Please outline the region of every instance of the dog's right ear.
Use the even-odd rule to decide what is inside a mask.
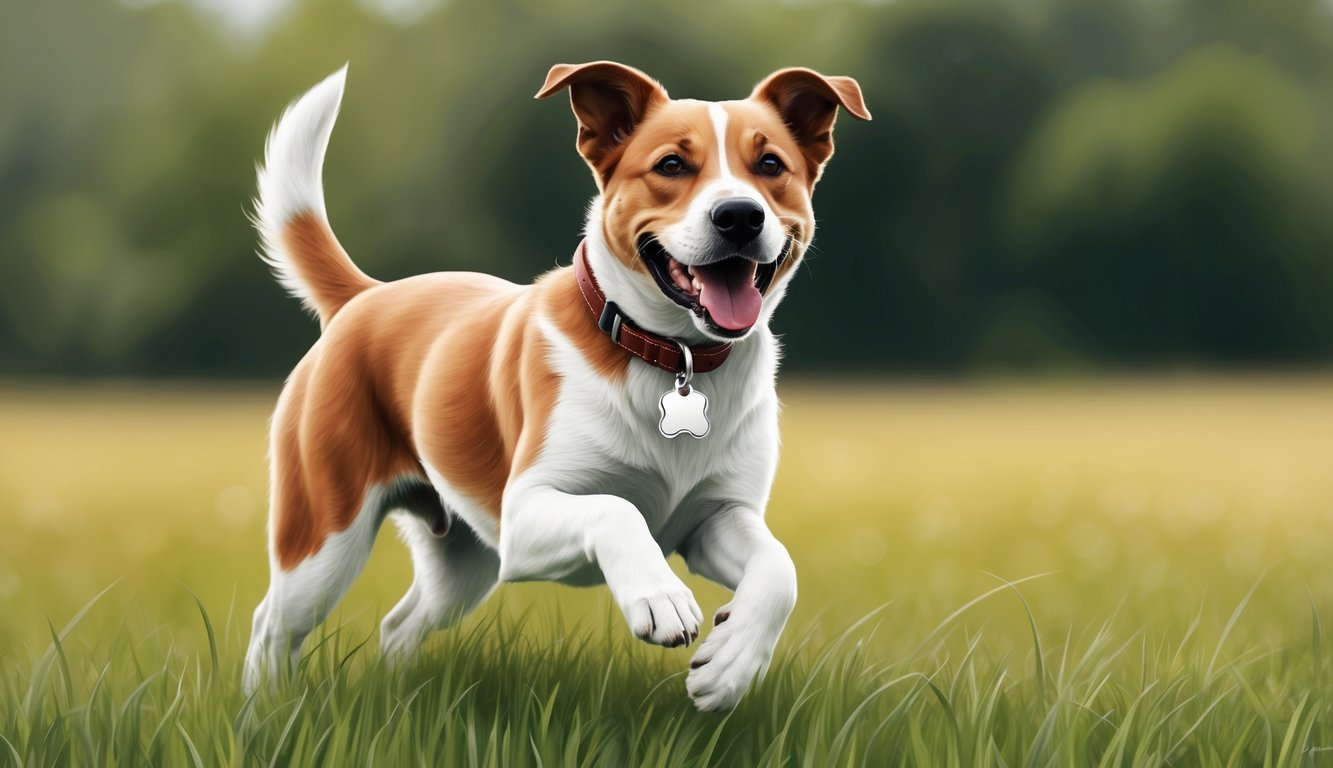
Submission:
[[[650,109],[668,100],[667,92],[654,80],[634,68],[610,61],[600,61],[576,65],[558,64],[551,68],[544,84],[534,98],[546,98],[565,88],[569,88],[572,108],[578,121],[577,149],[593,169],[599,185],[603,186],[616,166],[625,142]]]
[[[757,85],[751,98],[770,103],[778,112],[805,154],[812,179],[817,180],[833,151],[832,131],[839,106],[859,120],[871,121],[871,116],[865,105],[860,87],[856,80],[843,76],[828,77],[806,68],[789,68],[774,72]]]

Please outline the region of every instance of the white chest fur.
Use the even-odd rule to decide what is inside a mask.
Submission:
[[[590,369],[581,352],[545,318],[538,322],[552,350],[550,362],[560,376],[561,388],[547,427],[547,438],[536,462],[514,486],[548,485],[572,494],[609,494],[622,497],[637,506],[664,552],[671,552],[708,513],[726,502],[742,502],[763,509],[776,465],[778,444],[776,395],[774,387],[778,343],[765,328],[735,346],[727,362],[713,373],[697,374],[690,383],[708,396],[709,435],[701,439],[664,437],[659,430],[661,397],[675,385],[673,375],[634,359],[623,381],[609,380]]]

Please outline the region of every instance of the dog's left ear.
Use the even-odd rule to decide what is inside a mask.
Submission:
[[[869,121],[871,116],[865,105],[859,84],[852,77],[838,76],[825,76],[812,70],[803,68],[789,68],[774,72],[756,86],[750,98],[771,104],[786,123],[807,158],[812,178],[817,180],[824,164],[833,153],[832,131],[838,107],[845,109],[855,118]]]
[[[580,153],[594,170],[599,186],[603,185],[614,169],[626,141],[649,110],[668,99],[666,91],[654,80],[634,68],[610,61],[600,61],[576,65],[559,64],[552,67],[543,86],[534,97],[539,99],[546,98],[567,87],[570,91],[571,104],[579,125],[577,144]]]

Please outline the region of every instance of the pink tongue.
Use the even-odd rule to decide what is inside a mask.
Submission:
[[[723,328],[736,331],[748,329],[757,322],[762,306],[762,296],[754,283],[756,264],[746,259],[734,258],[717,264],[693,267],[692,271],[702,285],[698,301],[708,312],[714,323]]]

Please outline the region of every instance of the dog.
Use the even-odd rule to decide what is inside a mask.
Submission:
[[[673,100],[659,83],[630,66],[603,61],[552,67],[536,99],[568,90],[577,125],[577,147],[598,185],[573,262],[522,286],[480,273],[434,273],[383,283],[354,265],[330,228],[323,199],[322,162],[345,88],[346,66],[292,103],[267,140],[253,217],[262,241],[261,255],[282,285],[319,317],[322,335],[290,374],[271,419],[270,588],[255,612],[242,685],[247,691],[295,667],[303,642],[360,574],[382,521],[391,514],[413,556],[414,582],[380,626],[383,655],[408,658],[431,631],[447,627],[482,603],[500,581],[551,580],[580,586],[605,582],[635,637],[669,647],[693,643],[700,634],[704,613],[665,559],[678,551],[691,570],[734,591],[690,662],[686,691],[700,710],[730,710],[765,671],[798,594],[794,563],[763,517],[778,462],[777,341],[767,326],[815,232],[811,193],[833,151],[832,131],[838,109],[870,120],[857,81],[793,67],[772,73],[743,101]]]

